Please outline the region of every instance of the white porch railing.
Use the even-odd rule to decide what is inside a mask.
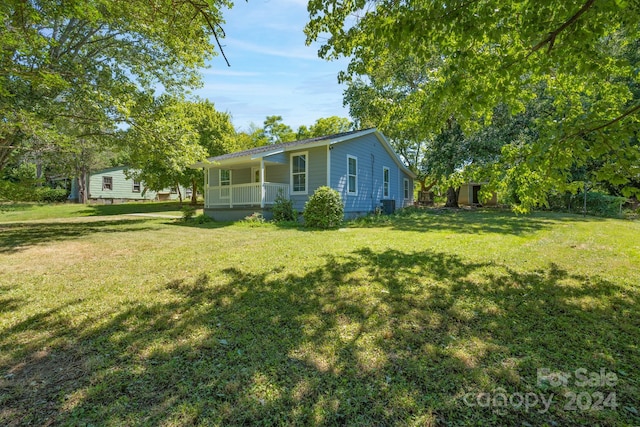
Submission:
[[[286,198],[289,194],[289,184],[275,183],[263,183],[261,188],[261,183],[249,183],[247,184],[241,184],[225,186],[208,187],[204,206],[208,208],[221,207],[248,206],[260,206],[263,202],[263,194],[264,196],[264,206],[273,204],[275,199],[281,190]]]

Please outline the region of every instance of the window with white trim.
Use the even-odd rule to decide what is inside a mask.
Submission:
[[[141,185],[140,181],[133,180],[132,187],[132,192],[137,192],[137,193],[141,192]]]
[[[103,176],[102,179],[102,190],[113,190],[113,181],[112,177],[108,176]]]
[[[358,179],[357,174],[357,159],[355,156],[347,155],[347,194],[352,195],[357,195],[357,187],[358,189],[357,183]]]
[[[383,197],[388,199],[389,195],[390,173],[390,171],[388,167],[383,167]]]
[[[219,176],[220,186],[227,186],[231,185],[231,172],[230,170],[220,169],[219,172]]]
[[[291,155],[291,190],[292,194],[307,194],[308,190],[307,183],[307,172],[308,162],[307,164],[308,154],[306,151],[301,153],[296,153]]]
[[[227,169],[220,169],[219,171],[220,199],[228,199],[230,195],[230,189],[221,187],[231,187],[231,170]]]
[[[410,198],[410,183],[408,179],[404,178],[403,180],[404,198],[404,199],[409,200]]]

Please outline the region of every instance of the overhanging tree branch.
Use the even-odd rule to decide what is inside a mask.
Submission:
[[[217,33],[217,29],[222,32],[222,37],[226,36],[224,30],[221,25],[217,21],[215,24],[211,21],[209,16],[204,9],[207,5],[198,4],[192,0],[188,0],[188,3],[192,5],[196,10],[205,20],[209,28],[212,32],[222,55],[228,67],[230,67],[230,64],[228,60],[221,44]]]
[[[549,44],[547,52],[551,51],[555,43],[556,38],[559,34],[578,20],[588,9],[592,7],[596,0],[588,0],[572,17],[555,30],[549,33],[547,37],[534,46],[529,54],[530,55],[535,52],[542,48],[544,45]]]
[[[601,125],[591,128],[579,131],[566,136],[561,140],[564,141],[574,137],[579,136],[583,137],[591,133],[599,131],[614,124],[635,113],[640,111],[640,104],[637,104],[619,116]]]
[[[604,124],[591,129],[590,129],[584,132],[589,133],[597,131],[614,124],[620,121],[626,117],[639,111],[640,111],[640,104],[638,104],[621,115],[609,121]]]

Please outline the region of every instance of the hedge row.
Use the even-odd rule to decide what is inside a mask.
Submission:
[[[66,189],[45,187],[30,187],[18,184],[8,181],[0,181],[0,201],[25,202],[58,203],[66,201],[69,194]]]

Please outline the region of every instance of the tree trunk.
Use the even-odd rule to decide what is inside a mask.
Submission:
[[[180,185],[177,181],[176,183],[176,189],[179,199],[180,204],[182,207],[183,199],[181,191],[180,186]]]
[[[85,168],[81,168],[78,174],[78,203],[82,204],[86,204],[88,200],[87,187],[87,171]]]
[[[192,205],[196,205],[197,203],[197,188],[198,184],[196,179],[194,178],[192,178],[192,190],[191,203]]]
[[[459,208],[458,201],[460,187],[455,188],[451,186],[447,189],[447,200],[445,206],[445,207],[454,208]]]

